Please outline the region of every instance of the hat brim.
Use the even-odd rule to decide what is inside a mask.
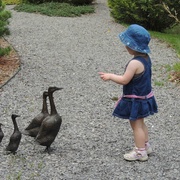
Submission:
[[[126,33],[126,32],[127,31],[123,32],[118,35],[119,37],[119,38],[123,44],[127,46],[131,49],[138,52],[143,53],[150,53],[151,52],[149,46],[147,46],[145,50],[144,48],[143,50],[138,47],[134,42],[133,44],[131,37],[130,39]]]

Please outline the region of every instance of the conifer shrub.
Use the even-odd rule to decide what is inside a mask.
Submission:
[[[0,38],[2,38],[4,34],[5,35],[9,35],[10,33],[8,26],[9,22],[8,20],[11,16],[11,13],[9,11],[5,10],[5,4],[1,2],[3,1],[1,0],[0,1]],[[9,46],[8,48],[2,48],[0,45],[0,56],[2,56],[6,54],[8,54],[8,53],[10,50]]]
[[[174,17],[180,18],[180,1],[178,0],[127,0],[108,0],[108,4],[110,8],[111,12],[111,15],[114,17],[117,22],[122,23],[134,24],[133,23],[139,24],[150,30],[159,31],[163,31],[163,30],[172,26],[177,23],[177,21]],[[169,8],[169,12],[164,8],[163,3]]]
[[[69,0],[69,2],[75,5],[85,5],[92,4],[93,0]]]
[[[5,10],[5,4],[2,3],[2,0],[0,0],[0,37],[1,37],[6,34],[7,35],[10,33],[8,27],[9,21],[7,20],[11,17],[11,13],[9,11]]]
[[[93,4],[91,3],[95,0],[27,0],[25,1],[31,3],[35,4],[39,4],[48,2],[52,2],[67,3],[77,5],[86,5]]]

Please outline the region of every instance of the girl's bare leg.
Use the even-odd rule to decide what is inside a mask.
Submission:
[[[143,128],[145,135],[145,142],[148,142],[149,140],[148,133],[148,129],[145,123],[144,124],[144,119],[143,122]]]
[[[140,118],[142,119],[138,119],[134,121],[131,121],[130,119],[130,124],[133,130],[133,132],[135,144],[136,147],[131,151],[130,152],[125,154],[124,157],[127,160],[132,161],[137,160],[144,161],[148,160],[148,159],[145,142],[148,140],[148,133],[146,125],[144,123],[144,118]]]
[[[142,119],[138,119],[134,121],[130,121],[130,124],[133,130],[134,139],[136,147],[141,148],[145,148],[145,142],[149,141],[148,140],[148,132],[147,127],[144,122],[144,118],[140,118]]]

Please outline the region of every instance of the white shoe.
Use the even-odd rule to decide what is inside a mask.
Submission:
[[[153,151],[152,147],[151,146],[147,147],[148,146],[145,147],[148,155],[152,153]]]
[[[124,156],[124,159],[130,161],[134,161],[139,160],[140,161],[144,161],[148,160],[147,152],[145,151],[143,151],[143,153],[136,148],[133,149],[133,150],[128,153],[127,152]]]

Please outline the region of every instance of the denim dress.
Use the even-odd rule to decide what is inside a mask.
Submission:
[[[151,79],[151,60],[150,58],[146,59],[140,56],[138,56],[132,59],[133,60],[134,59],[139,61],[144,65],[144,69],[143,73],[134,76],[130,82],[126,85],[123,86],[123,94],[121,98],[118,102],[114,110],[113,115],[117,117],[125,119],[134,120],[141,118],[143,118],[158,112],[157,108],[157,104],[154,95],[150,96],[152,97],[145,97],[152,92]],[[135,95],[136,97],[137,98],[122,97],[128,95]],[[144,99],[140,98],[137,97],[144,97]]]

